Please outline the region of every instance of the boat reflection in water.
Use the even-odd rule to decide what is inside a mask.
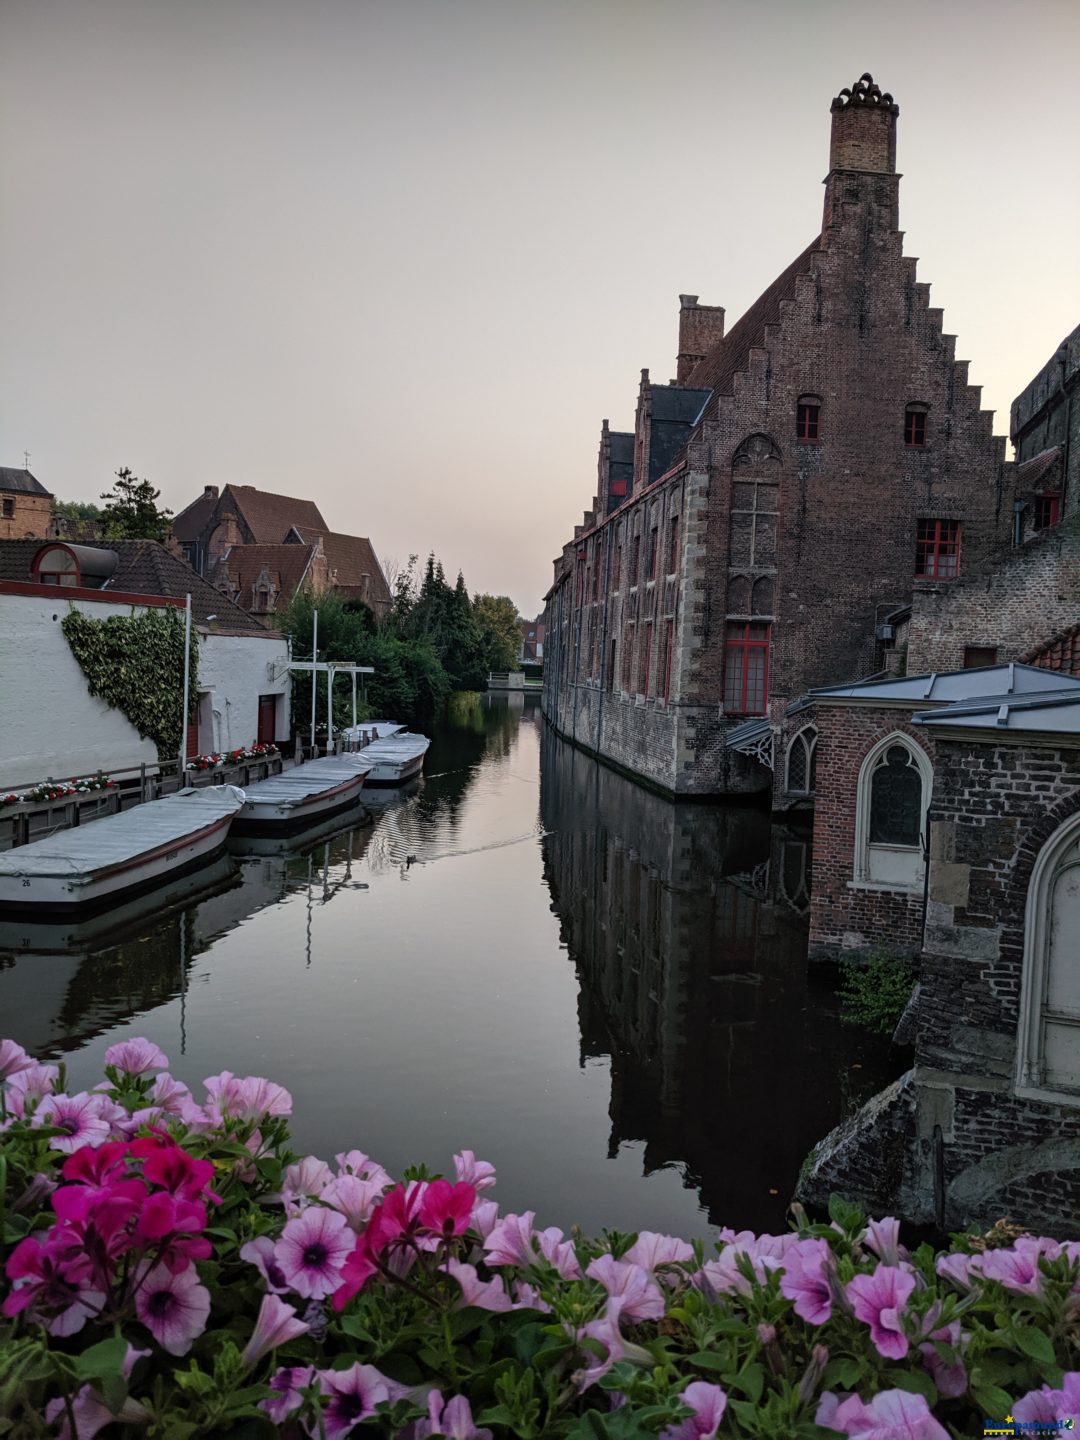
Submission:
[[[699,1188],[711,1223],[759,1229],[780,1225],[805,1155],[840,1118],[899,1072],[887,1047],[839,1024],[834,987],[808,978],[806,963],[810,833],[771,825],[767,813],[744,806],[670,803],[547,733],[544,740],[541,787],[545,872],[565,944],[580,979],[581,1058],[611,1057],[610,1156],[628,1142],[644,1143],[644,1173],[677,1166],[689,1186]]]

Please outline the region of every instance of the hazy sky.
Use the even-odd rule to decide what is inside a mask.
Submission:
[[[866,70],[900,102],[901,222],[920,271],[1005,434],[1010,400],[1080,319],[1077,59],[1080,7],[1076,0],[757,0],[157,0],[2,0],[0,7],[0,146],[2,150],[0,464],[29,466],[59,498],[94,499],[123,464],[150,478],[177,510],[208,484],[242,483],[315,498],[332,528],[370,535],[381,558],[436,551],[452,575],[462,567],[470,589],[509,593],[526,614],[538,610],[553,558],[593,494],[599,420],[630,426],[640,366],[662,382],[674,373],[679,291],[727,308],[729,326],[820,229],[831,97]]]

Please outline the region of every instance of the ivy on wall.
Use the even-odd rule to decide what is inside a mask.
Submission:
[[[184,643],[184,618],[176,609],[153,608],[140,615],[114,616],[103,620],[90,618],[72,606],[60,625],[74,655],[87,679],[90,692],[124,714],[142,737],[154,741],[161,761],[170,761],[178,757],[182,734]],[[198,673],[198,643],[192,631],[189,684],[192,712],[196,702]]]

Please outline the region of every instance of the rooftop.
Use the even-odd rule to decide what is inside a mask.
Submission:
[[[0,491],[29,494],[48,497],[52,494],[26,468],[0,467]]]
[[[1064,687],[1061,675],[1051,675],[1059,688],[1049,689],[1042,693],[950,705],[944,708],[914,715],[912,723],[946,729],[981,730],[999,734],[1003,732],[1014,734],[1048,734],[1080,736],[1080,682]]]
[[[927,703],[939,705],[1060,690],[1071,684],[1080,695],[1080,678],[1067,682],[1059,673],[1043,668],[1016,663],[905,677],[893,677],[811,689],[808,693],[813,700],[857,701],[868,704],[893,701],[906,702],[916,706]]]

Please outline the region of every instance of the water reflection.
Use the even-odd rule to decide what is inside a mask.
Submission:
[[[773,832],[754,810],[671,806],[545,734],[535,704],[513,697],[459,697],[429,751],[426,778],[411,794],[389,797],[368,822],[296,843],[246,841],[213,867],[113,918],[120,930],[64,928],[31,938],[0,929],[0,1028],[40,1055],[65,1056],[76,1088],[96,1081],[107,1045],[143,1033],[167,1051],[174,1072],[194,1087],[219,1070],[270,1075],[293,1091],[297,1145],[322,1155],[359,1144],[395,1171],[418,1159],[445,1168],[452,1150],[466,1145],[498,1163],[503,1206],[536,1209],[542,1222],[703,1233],[711,1222],[760,1225],[778,1222],[805,1151],[837,1120],[854,1077],[853,1102],[882,1083],[880,1070],[851,1071],[850,1035],[838,1033],[830,995],[806,984],[804,896],[809,859],[803,839]]]

